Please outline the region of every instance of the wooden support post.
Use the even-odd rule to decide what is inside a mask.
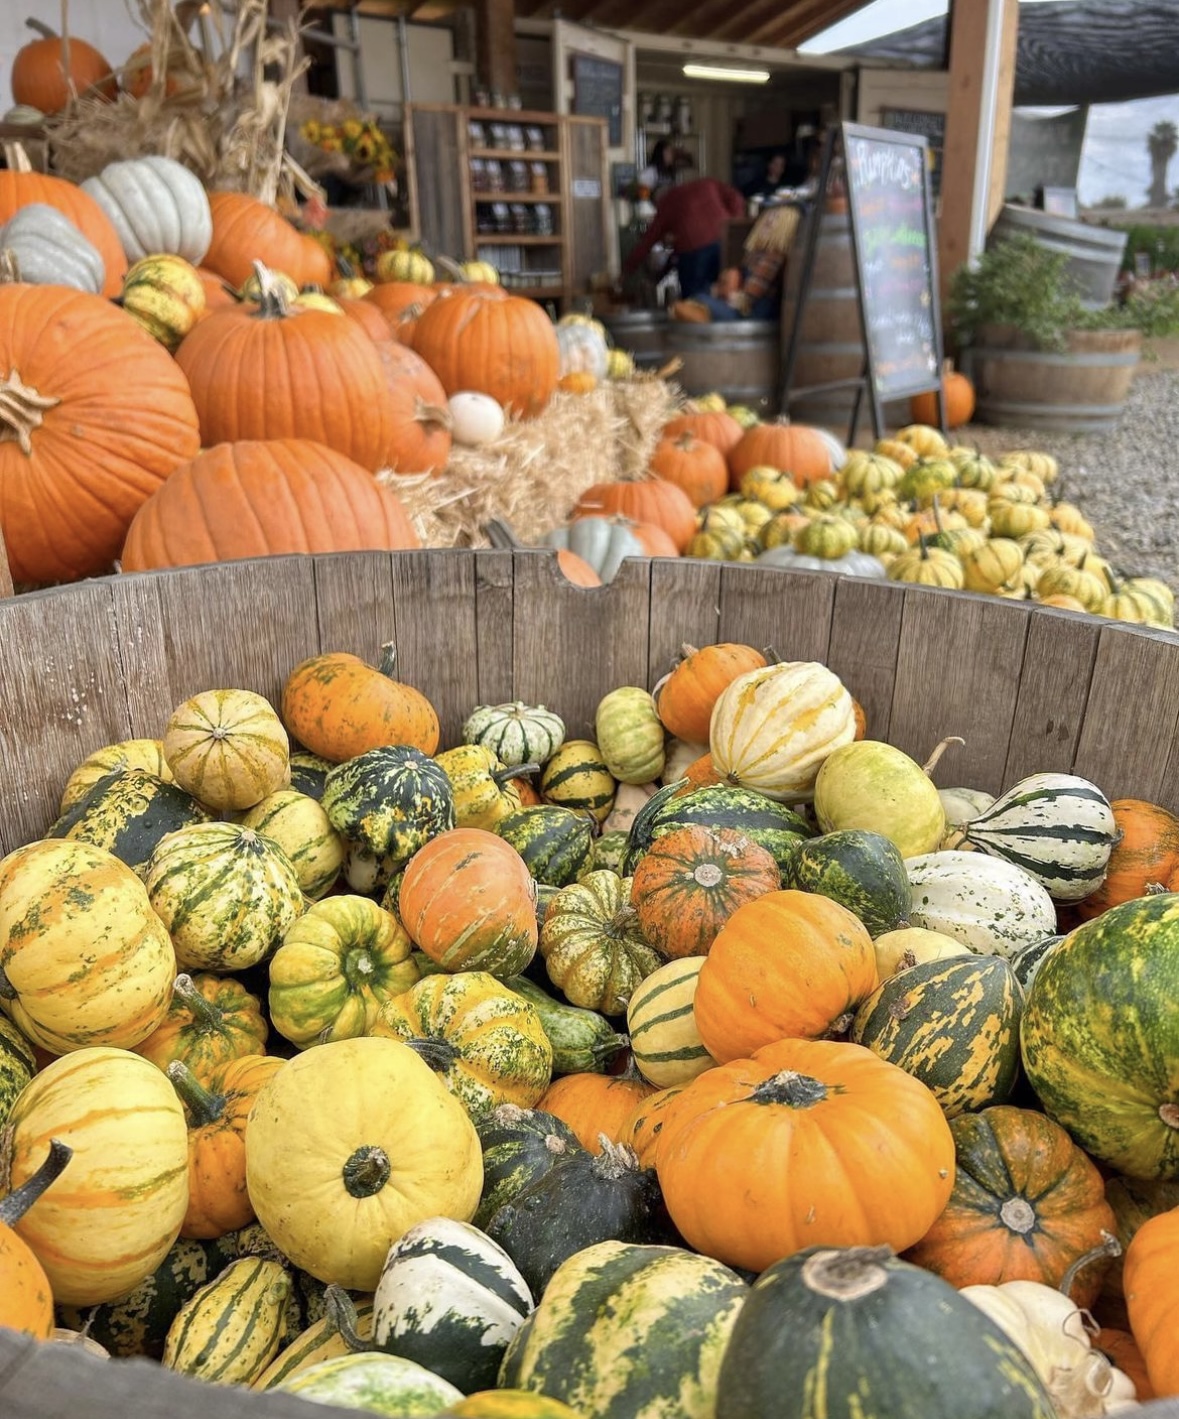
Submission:
[[[949,96],[942,170],[939,263],[943,303],[954,271],[981,251],[987,232],[1003,203],[1014,84],[1019,0],[952,0],[950,15]]]
[[[518,90],[516,46],[514,26],[515,13],[514,0],[477,0],[476,11],[478,77],[488,89],[506,96]]]

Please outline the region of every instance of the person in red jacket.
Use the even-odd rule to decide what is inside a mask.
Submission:
[[[629,274],[638,268],[657,241],[663,240],[674,248],[682,297],[688,298],[707,293],[721,273],[721,242],[727,221],[745,216],[746,201],[736,189],[713,178],[701,178],[669,189],[658,203],[655,216],[643,237],[629,255],[624,267],[624,274]]]

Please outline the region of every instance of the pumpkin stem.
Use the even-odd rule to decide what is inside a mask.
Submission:
[[[458,1049],[447,1041],[433,1038],[411,1038],[404,1041],[435,1073],[443,1073],[450,1068],[459,1054]]]
[[[540,770],[540,765],[536,763],[529,763],[513,766],[508,766],[492,772],[491,777],[498,787],[505,783],[514,779],[525,777]]]
[[[252,262],[259,288],[259,298],[257,316],[263,319],[271,319],[284,318],[290,316],[290,308],[287,296],[280,283],[276,281],[272,272],[259,259]]]
[[[18,259],[16,253],[10,248],[0,249],[0,283],[6,284],[19,283],[21,279]]]
[[[419,394],[415,401],[415,408],[413,417],[416,422],[450,432],[453,428],[453,418],[448,407],[427,403]]]
[[[354,1198],[363,1199],[374,1195],[386,1185],[391,1173],[391,1163],[383,1148],[373,1145],[363,1145],[355,1150],[345,1162],[342,1169],[342,1177],[346,1191]]]
[[[0,378],[0,443],[15,441],[26,456],[32,456],[31,435],[43,422],[45,412],[54,408],[62,401],[58,397],[40,395],[33,387],[24,385],[15,366],[6,379]]]
[[[793,1108],[811,1108],[827,1098],[827,1087],[820,1081],[810,1076],[787,1070],[778,1073],[759,1084],[748,1098],[749,1102],[760,1104],[783,1104]]]
[[[777,665],[782,663],[780,655],[773,646],[765,646],[762,651],[763,656],[768,665]]]
[[[390,679],[396,679],[395,671],[396,653],[396,645],[391,641],[383,644],[381,648],[381,655],[378,667],[380,673]]]
[[[56,1139],[51,1139],[48,1155],[36,1172],[18,1187],[10,1192],[0,1203],[0,1224],[13,1227],[60,1175],[73,1156],[73,1149]]]
[[[1007,1228],[1023,1236],[1031,1231],[1036,1224],[1036,1211],[1025,1197],[1019,1196],[1006,1199],[1000,1209],[1000,1219]]]
[[[376,1345],[365,1341],[359,1334],[356,1308],[349,1294],[339,1285],[331,1284],[325,1289],[324,1296],[327,1316],[350,1352],[355,1353],[371,1352],[380,1349]]]
[[[1058,1288],[1061,1293],[1071,1298],[1071,1291],[1078,1273],[1085,1267],[1093,1262],[1103,1258],[1114,1258],[1122,1254],[1123,1249],[1118,1239],[1111,1234],[1103,1231],[1101,1243],[1075,1260],[1064,1274]]]
[[[227,1096],[215,1093],[205,1088],[182,1061],[174,1060],[167,1067],[166,1072],[191,1119],[190,1127],[194,1129],[207,1126],[214,1123],[223,1116]]]
[[[28,17],[25,22],[26,26],[46,39],[54,39],[59,38],[58,33],[42,21],[33,17]]]
[[[210,1033],[220,1028],[224,1019],[224,1012],[216,1005],[208,1000],[196,986],[191,976],[185,973],[178,976],[173,984],[173,993],[183,1004],[193,1018],[193,1022],[201,1033]]]
[[[1161,1121],[1170,1128],[1179,1130],[1179,1104],[1172,1102],[1161,1105],[1158,1111]]]
[[[637,1154],[627,1145],[614,1143],[603,1133],[599,1133],[598,1139],[602,1152],[596,1157],[591,1165],[593,1172],[600,1178],[610,1181],[617,1181],[627,1174],[641,1170]]]
[[[965,745],[965,740],[959,736],[947,736],[937,745],[927,762],[922,765],[922,771],[927,777],[931,777],[942,757],[951,744]]]
[[[886,1246],[874,1247],[854,1247],[837,1250],[825,1250],[814,1253],[802,1266],[801,1281],[811,1291],[833,1300],[844,1302],[856,1301],[887,1285],[888,1275],[885,1264],[892,1257],[892,1250]]]

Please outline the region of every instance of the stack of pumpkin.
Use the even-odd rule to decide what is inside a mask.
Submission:
[[[558,713],[526,704],[474,707],[459,744],[439,752],[439,721],[426,695],[348,654],[323,654],[293,669],[277,709],[248,690],[209,690],[176,707],[159,739],[108,745],[76,768],[48,834],[0,861],[0,1319],[41,1338],[73,1339],[216,1383],[276,1389],[377,1414],[606,1419],[757,1419],[814,1413],[811,1395],[850,1415],[869,1393],[881,1414],[1081,1418],[1179,1389],[1179,1093],[1179,820],[1148,802],[1114,802],[1077,776],[1037,773],[996,799],[968,788],[937,790],[922,765],[866,734],[863,714],[839,679],[818,663],[771,664],[752,646],[688,649],[656,691],[620,686],[599,703],[592,739],[570,739]]]
[[[1010,452],[995,462],[968,447],[950,447],[937,429],[912,424],[868,451],[841,449],[823,432],[798,425],[749,423],[746,410],[728,411],[721,407],[692,407],[668,425],[650,466],[658,481],[676,485],[697,509],[695,532],[681,549],[693,557],[837,572],[999,595],[1159,627],[1174,626],[1174,595],[1156,578],[1122,576],[1097,552],[1094,531],[1075,505],[1052,496],[1059,469],[1051,455],[1024,450]]]

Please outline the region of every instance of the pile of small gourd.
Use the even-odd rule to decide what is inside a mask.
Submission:
[[[710,482],[680,483],[698,504],[698,531],[687,547],[688,556],[867,576],[1019,599],[1156,627],[1174,627],[1174,592],[1154,577],[1122,576],[1097,551],[1094,530],[1075,505],[1051,496],[1059,471],[1053,456],[1028,450],[1011,451],[995,461],[967,446],[950,447],[937,429],[913,424],[868,450],[850,450],[826,468],[787,444],[784,458],[751,465],[737,422],[721,423],[716,410],[696,410],[676,423],[680,459],[707,462]],[[665,454],[658,476],[676,482],[676,471]]]
[[[917,1419],[1084,1419],[1179,1390],[1179,1096],[1179,820],[1155,804],[1108,801],[1096,785],[1070,774],[1034,774],[1001,795],[934,787],[927,767],[867,734],[863,713],[839,678],[819,663],[769,663],[753,646],[687,648],[658,688],[617,687],[597,705],[592,739],[568,738],[561,716],[539,705],[477,706],[448,750],[428,697],[350,654],[320,654],[291,671],[278,709],[250,690],[207,690],[175,708],[160,738],[108,745],[76,768],[48,833],[0,862],[0,1325],[56,1336],[114,1356],[143,1355],[203,1381],[275,1390],[381,1415],[548,1419],[802,1419],[819,1384],[834,1411],[854,1413],[864,1393]],[[1094,1308],[1107,1328],[1094,1336],[1079,1306]]]

